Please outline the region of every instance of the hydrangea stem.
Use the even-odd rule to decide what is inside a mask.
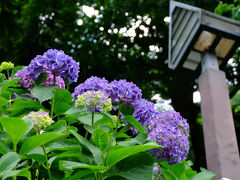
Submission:
[[[16,152],[17,152],[17,144],[13,143],[13,151]],[[13,180],[16,180],[16,176],[13,176]],[[16,170],[16,167],[13,169]]]
[[[92,119],[91,126],[93,126],[94,122],[94,112],[92,112]]]
[[[54,98],[55,96],[53,95],[52,99],[51,99],[51,113],[50,116],[51,118],[53,118],[53,111],[54,111]],[[54,90],[53,90],[54,91]],[[53,93],[54,93],[54,92]]]
[[[118,111],[118,118],[116,126],[115,137],[117,135],[118,125],[118,121],[120,120],[120,116],[121,106],[120,104]]]
[[[46,163],[45,167],[47,170],[49,178],[51,180],[51,174],[49,165],[48,160],[48,159],[45,147],[46,146],[42,145],[43,150],[46,161]]]
[[[160,179],[161,175],[160,170],[161,172],[160,164],[159,167],[154,179],[155,180],[156,180]]]
[[[121,106],[120,104],[118,111],[118,119],[120,119],[120,114]]]
[[[88,136],[88,131],[86,130],[85,137],[87,140]]]
[[[53,96],[51,100],[51,112],[50,117],[53,118],[54,104],[54,97],[56,96],[53,95]],[[56,82],[56,77],[54,72],[53,74],[53,86],[55,86]],[[55,91],[55,90],[54,88],[53,93],[54,94]]]
[[[16,152],[17,152],[17,144],[14,143],[13,146],[13,151]]]
[[[11,92],[9,92],[9,104],[11,110]],[[6,70],[7,74],[7,78],[8,80],[10,76],[9,71],[10,70]]]
[[[54,72],[53,75],[53,87],[56,83],[56,77]]]
[[[9,74],[9,70],[6,70],[7,74],[7,79],[9,79],[10,75]]]
[[[11,100],[12,102],[11,97],[11,92],[9,92],[9,106],[11,111]]]

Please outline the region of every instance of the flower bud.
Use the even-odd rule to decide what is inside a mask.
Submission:
[[[40,132],[42,130],[46,128],[46,127],[51,125],[54,121],[49,117],[48,113],[43,111],[44,110],[42,110],[35,112],[33,111],[28,114],[28,115],[23,117],[24,119],[27,118],[31,120],[32,120],[34,126],[32,127],[35,129]]]
[[[111,111],[112,108],[111,99],[107,97],[107,96],[104,92],[98,91],[88,91],[82,94],[77,96],[77,100],[75,102],[75,106],[85,106],[87,107],[89,112],[101,112],[99,113]]]
[[[4,70],[8,71],[14,68],[14,64],[10,62],[2,62],[0,66],[0,72],[2,72]]]

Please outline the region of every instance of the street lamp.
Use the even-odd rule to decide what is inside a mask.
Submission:
[[[240,44],[240,23],[231,19],[217,15],[202,9],[174,1],[170,1],[170,8],[169,43],[168,64],[170,69],[186,68],[195,71],[201,68],[202,72],[198,80],[201,97],[201,107],[203,122],[204,138],[207,164],[208,170],[215,172],[218,176],[218,178],[226,177],[235,180],[240,179],[240,163],[239,154],[233,120],[226,81],[226,77],[224,72],[219,70],[219,65],[224,66]]]

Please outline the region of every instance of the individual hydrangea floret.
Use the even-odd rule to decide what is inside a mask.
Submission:
[[[149,129],[148,140],[152,139],[156,140],[158,144],[162,146],[162,148],[161,148],[150,150],[155,157],[159,160],[163,158],[171,164],[176,164],[181,161],[185,159],[188,153],[189,149],[189,143],[188,139],[189,135],[189,126],[186,119],[182,118],[180,114],[173,110],[172,111],[168,111],[160,114],[152,120],[149,126]]]
[[[28,89],[29,90],[31,89],[34,83],[34,80],[30,77],[28,73],[27,68],[25,68],[21,70],[18,70],[16,74],[13,76],[20,78],[20,80],[18,82],[22,84],[24,88]]]
[[[113,102],[124,101],[124,103],[134,107],[139,104],[140,99],[141,101],[142,95],[141,90],[134,84],[132,82],[128,82],[125,80],[118,80],[120,81],[115,80],[110,83],[109,84],[109,85],[105,90],[107,94],[112,100]]]
[[[75,102],[75,106],[85,106],[87,107],[89,112],[101,112],[99,113],[111,111],[112,108],[111,99],[107,97],[107,96],[104,92],[98,91],[88,91],[82,94],[77,96],[77,100]]]
[[[155,109],[159,112],[161,113],[164,112],[172,110],[174,110],[172,106],[166,103],[163,103],[159,102],[154,105],[154,109]]]
[[[159,114],[154,108],[154,104],[151,102],[147,100],[143,99],[142,98],[139,102],[139,105],[135,107],[133,116],[138,120],[140,124],[144,126],[148,126],[150,123],[152,119],[153,118],[157,115]]]
[[[4,70],[8,71],[14,68],[14,64],[10,62],[2,62],[0,66],[0,72],[2,72]]]
[[[48,113],[42,110],[35,112],[34,111],[30,112],[27,116],[22,117],[25,118],[27,118],[31,120],[32,120],[34,126],[32,127],[35,129],[39,132],[48,126],[50,126],[54,121],[49,117]]]
[[[75,98],[79,95],[84,93],[88,91],[100,91],[98,90],[103,91],[108,85],[108,81],[104,78],[100,78],[95,76],[91,76],[93,77],[88,78],[85,82],[80,84],[76,87],[75,88],[73,94],[72,92],[72,97]]]
[[[49,74],[46,80],[46,81],[41,84],[43,86],[53,86],[54,84],[54,76],[51,74]],[[59,76],[56,76],[55,79],[55,85],[56,85],[60,86],[57,88],[61,89],[65,89],[65,83],[63,79]]]
[[[56,76],[67,77],[69,81],[69,83],[76,82],[78,78],[79,68],[79,61],[78,63],[71,57],[65,54],[64,53],[63,51],[54,49],[50,49],[41,56],[41,55],[36,56],[31,62],[28,67],[29,76],[34,80],[37,80],[38,76],[42,73],[47,72],[45,73],[50,73],[56,75]]]

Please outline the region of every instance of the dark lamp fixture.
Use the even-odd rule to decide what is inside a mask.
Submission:
[[[217,15],[202,9],[174,1],[170,1],[170,14],[169,41],[169,68],[174,69],[181,66],[192,70],[196,70],[199,65],[201,61],[203,52],[207,51],[211,53],[215,54],[220,64],[226,64],[233,54],[240,43],[240,23],[231,19]]]

